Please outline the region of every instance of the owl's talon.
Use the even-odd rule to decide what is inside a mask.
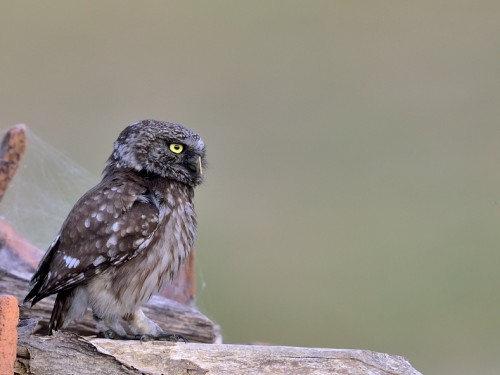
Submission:
[[[155,338],[151,335],[143,334],[145,335],[137,335],[138,339],[141,343],[151,341],[155,340],[153,339]]]
[[[189,342],[188,341],[183,335],[177,334],[163,334],[158,336],[154,338],[159,341],[166,341],[177,342],[182,341],[185,343]]]
[[[135,339],[140,340],[141,343],[145,342],[154,341],[164,341],[177,342],[182,341],[187,344],[188,340],[182,335],[178,334],[163,334],[156,336],[155,336],[147,334],[142,335],[137,335],[136,334]]]
[[[142,343],[144,337],[150,335],[140,335],[142,334],[134,335],[121,335],[110,329],[105,331],[104,330],[103,334],[106,339],[117,340],[141,340]]]
[[[118,335],[113,331],[111,329],[104,332],[103,333],[106,339],[113,339],[111,340],[119,339]]]

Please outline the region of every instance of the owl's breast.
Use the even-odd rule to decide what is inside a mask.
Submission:
[[[167,205],[160,206],[160,217],[164,216],[162,224],[159,229],[154,235],[158,239],[155,243],[152,257],[163,258],[159,261],[166,267],[159,268],[170,271],[169,279],[178,271],[182,263],[194,246],[196,231],[196,216],[192,202],[183,202],[171,207]]]
[[[133,311],[140,305],[148,301],[152,294],[157,293],[166,283],[171,281],[194,246],[196,231],[196,216],[192,202],[187,201],[177,201],[173,204],[166,202],[159,204],[159,221],[158,226],[148,241],[147,247],[134,258],[111,270],[102,275],[102,281],[109,280],[103,283],[99,282],[101,288],[105,285],[113,290],[119,305],[126,311]]]
[[[149,249],[143,252],[138,258],[144,258],[136,261],[141,271],[144,282],[140,291],[138,303],[146,302],[152,294],[157,293],[165,283],[169,282],[177,272],[193,247],[196,234],[196,216],[191,202],[175,205],[172,209],[166,205],[160,206],[160,216],[161,220],[158,229],[154,234]]]

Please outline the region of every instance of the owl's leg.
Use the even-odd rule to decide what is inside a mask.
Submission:
[[[186,342],[186,340],[182,335],[172,334],[167,334],[154,322],[146,316],[140,308],[126,318],[129,323],[129,329],[135,336],[126,338],[131,339],[137,339],[143,341],[182,341]]]
[[[134,313],[127,317],[127,320],[129,324],[129,328],[132,333],[136,335],[143,335],[145,334],[155,336],[160,335],[165,333],[155,322],[150,319],[143,313],[142,309],[138,308]]]
[[[128,335],[119,321],[119,318],[113,319],[105,318],[101,318],[95,314],[93,316],[97,329],[102,333],[103,333],[106,338],[113,339],[120,339],[124,338]]]

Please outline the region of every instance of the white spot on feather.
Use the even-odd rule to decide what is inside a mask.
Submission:
[[[169,206],[173,207],[175,204],[175,202],[173,197],[171,193],[168,193],[167,198],[167,202]]]
[[[97,266],[103,263],[106,259],[104,256],[100,255],[94,260],[93,265],[96,266]]]
[[[140,238],[133,242],[134,247],[139,247],[145,240],[144,238]]]
[[[79,259],[72,257],[68,255],[65,255],[63,258],[66,264],[66,267],[69,268],[75,268],[79,265],[80,261]]]
[[[107,249],[108,248],[112,248],[111,247],[116,245],[117,243],[117,238],[115,234],[113,234],[108,240],[106,244]]]

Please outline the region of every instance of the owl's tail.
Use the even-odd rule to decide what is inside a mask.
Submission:
[[[73,290],[69,290],[58,293],[56,299],[52,312],[49,325],[49,335],[52,335],[54,329],[56,331],[62,328],[66,316],[69,309],[69,306]]]
[[[49,324],[49,335],[52,335],[53,332],[65,327],[74,320],[80,320],[83,316],[87,308],[88,300],[86,289],[82,286],[63,291],[58,293],[56,299],[52,312]]]

